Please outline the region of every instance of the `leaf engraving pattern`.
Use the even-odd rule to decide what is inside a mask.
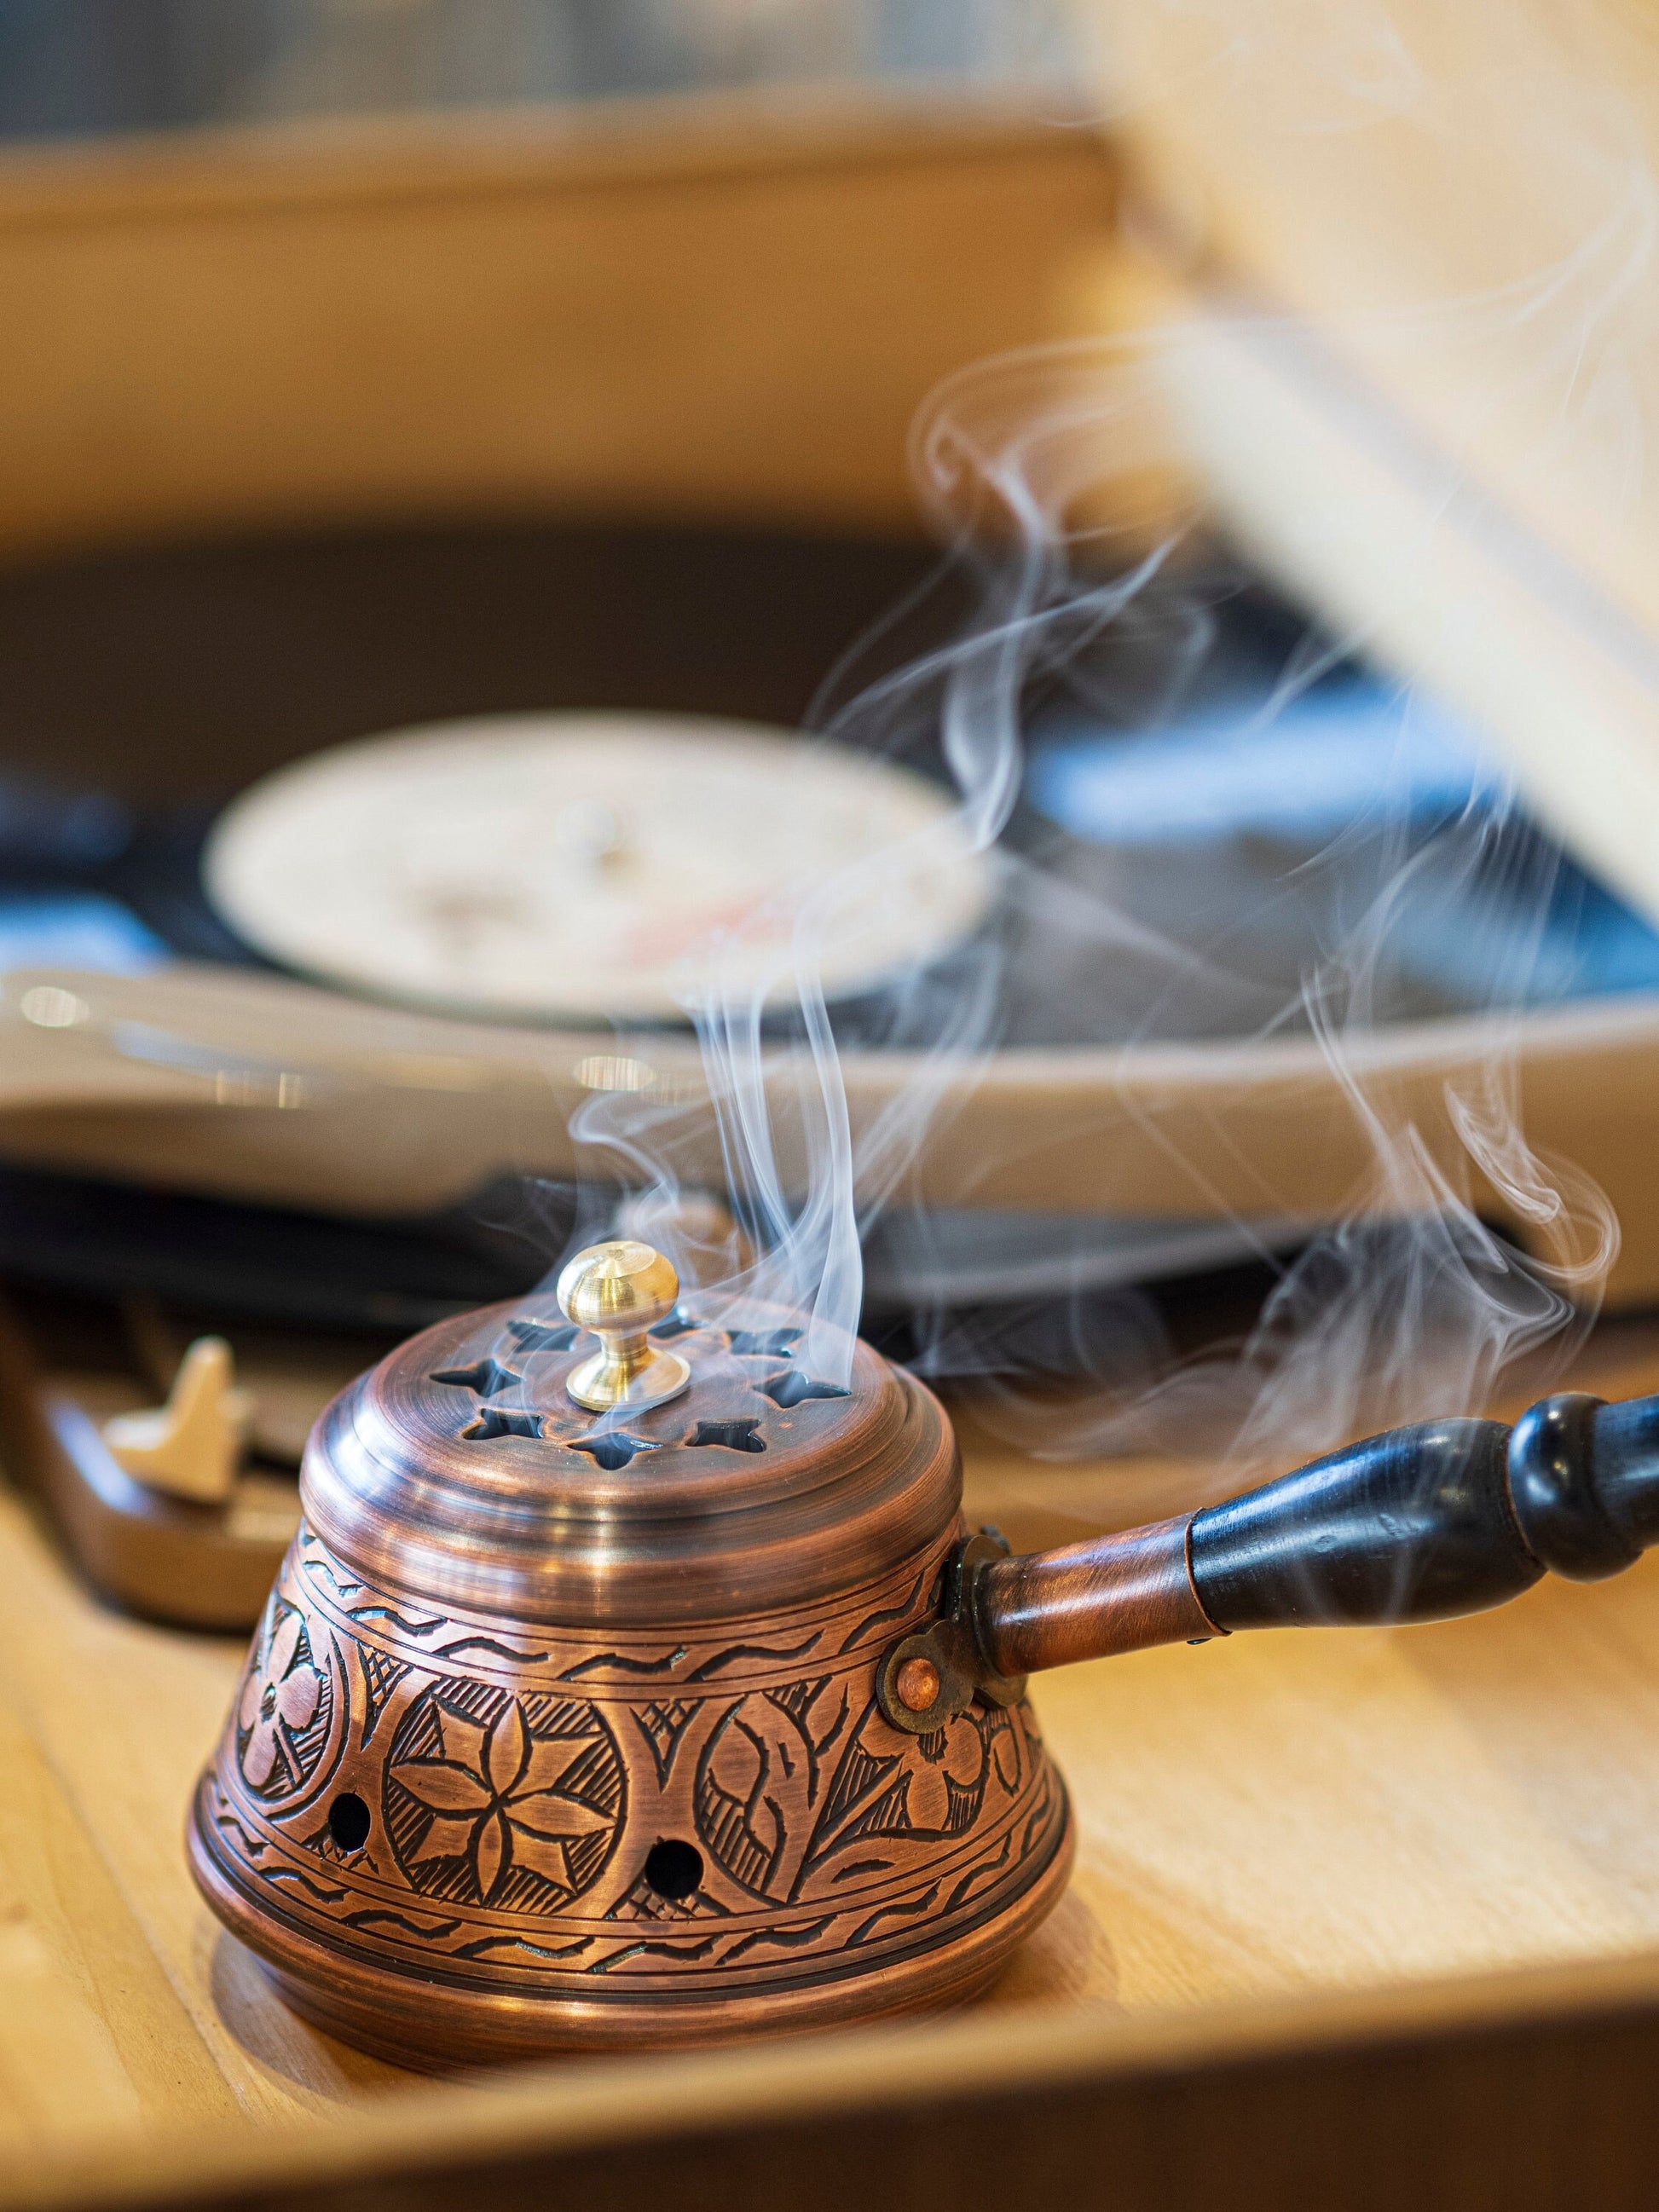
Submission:
[[[727,1711],[704,1753],[697,1792],[698,1822],[704,1840],[729,1875],[756,1896],[777,1899],[788,1896],[810,1837],[818,1774],[817,1753],[807,1726],[777,1698],[759,1692],[740,1699]]]
[[[806,1895],[817,1893],[848,1867],[849,1851],[864,1856],[898,1850],[902,1857],[971,1832],[980,1817],[993,1779],[1003,1798],[1015,1800],[1029,1784],[1030,1754],[1023,1750],[1024,1715],[975,1705],[932,1735],[917,1738],[894,1730],[872,1701],[828,1783],[804,1857],[800,1891]]]
[[[867,1871],[926,1862],[933,1847],[965,1835],[975,1826],[994,1783],[1000,1800],[1017,1798],[1026,1784],[1028,1765],[1017,1725],[1003,1710],[974,1707],[933,1735],[918,1738],[892,1729],[871,1700],[850,1732],[846,1697],[825,1679],[748,1695],[729,1706],[708,1741],[698,1773],[696,1802],[699,1838],[726,1875],[753,1896],[780,1901],[827,1894],[856,1856]]]

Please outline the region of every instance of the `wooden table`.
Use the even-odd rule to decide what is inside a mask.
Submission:
[[[1639,2202],[1640,2154],[1659,2141],[1638,2094],[1536,2155],[1529,2139],[1570,2087],[1638,2080],[1659,2039],[1659,1558],[1610,1584],[1543,1587],[1501,1615],[1407,1632],[1283,1632],[1109,1661],[1042,1680],[1040,1717],[1076,1796],[1081,1844],[1071,1895],[988,2001],[957,2018],[763,2051],[564,2067],[477,2084],[422,2082],[343,2049],[293,2019],[194,1897],[179,1844],[186,1795],[232,1695],[239,1646],[124,1620],[84,1596],[21,1501],[0,1495],[0,2204],[202,2201],[251,2205],[470,2202],[446,2168],[502,2160],[487,2186],[501,2207],[580,2186],[586,2203],[826,2204],[880,2166],[895,2203],[1036,2202],[1100,2179],[1109,2142],[1121,2204],[1267,2203],[1299,2173],[1323,2204],[1381,2203],[1383,2178],[1412,2175],[1413,2203],[1532,2203],[1562,2157],[1582,2179],[1600,2159],[1601,2203]],[[1027,1543],[1121,1522],[1214,1483],[1213,1471],[1143,1461],[1042,1467],[994,1443],[965,1415],[970,1506]],[[1659,1387],[1659,1322],[1624,1323],[1595,1337],[1573,1380],[1608,1395]],[[355,2194],[348,2178],[413,2165],[430,2178]],[[1518,2035],[1514,2070],[1492,2056]]]

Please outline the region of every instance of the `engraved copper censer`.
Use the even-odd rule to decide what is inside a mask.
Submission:
[[[334,1401],[311,1438],[301,1478],[306,1517],[256,1636],[243,1688],[193,1808],[191,1863],[209,1901],[307,2017],[382,2054],[419,2065],[804,2026],[956,1998],[983,1984],[1060,1893],[1071,1849],[1066,1801],[1015,1685],[918,1733],[883,1716],[877,1679],[899,1638],[932,1621],[962,1530],[959,1461],[948,1421],[930,1391],[859,1343],[846,1392],[811,1381],[789,1358],[800,1331],[779,1312],[717,1330],[679,1312],[673,1270],[647,1246],[623,1243],[581,1255],[562,1278],[562,1324],[499,1307],[437,1326],[402,1347]]]
[[[1552,1398],[1516,1425],[1452,1419],[1382,1437],[1200,1514],[1022,1560],[961,1521],[959,1460],[946,1416],[925,1387],[859,1343],[844,1391],[793,1364],[800,1329],[781,1313],[718,1328],[679,1308],[672,1268],[646,1245],[619,1243],[581,1254],[560,1280],[562,1322],[504,1305],[441,1324],[404,1346],[336,1400],[312,1436],[301,1479],[306,1517],[265,1610],[218,1753],[199,1784],[189,1830],[193,1872],[210,1903],[307,2018],[383,2056],[422,2067],[810,2027],[961,1999],[987,1983],[1059,1898],[1072,1854],[1068,1802],[1024,1701],[1028,1669],[1273,1623],[1432,1619],[1501,1602],[1553,1569],[1583,1578],[1616,1571],[1659,1534],[1659,1404]]]

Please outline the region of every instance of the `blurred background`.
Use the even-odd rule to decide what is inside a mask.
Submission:
[[[1194,1441],[1239,1471],[1492,1392],[1514,1365],[1564,1352],[1601,1303],[1659,1297],[1659,1195],[1646,1165],[1659,1041],[1659,531],[1640,460],[1653,401],[1652,182],[1640,69],[1612,11],[1352,7],[1312,30],[1297,7],[1118,7],[1110,0],[16,0],[0,16],[0,1273],[27,1291],[48,1364],[97,1341],[126,1390],[161,1390],[197,1328],[231,1331],[245,1371],[312,1379],[265,1434],[286,1437],[380,1337],[491,1296],[530,1296],[572,1243],[632,1220],[705,1296],[821,1303],[1055,1455]]]
[[[596,99],[727,87],[879,81],[997,88],[1072,85],[1076,65],[1057,7],[1042,0],[15,0],[0,16],[0,131],[15,137],[137,131],[290,118]]]

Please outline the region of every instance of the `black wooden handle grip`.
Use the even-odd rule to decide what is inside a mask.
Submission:
[[[1423,1621],[1476,1612],[1519,1595],[1547,1571],[1593,1580],[1627,1567],[1659,1533],[1659,1401],[1610,1407],[1592,1397],[1567,1393],[1534,1405],[1511,1430],[1494,1422],[1455,1419],[1388,1432],[1193,1517],[1188,1547],[1194,1588],[1206,1614],[1220,1630],[1287,1624]]]
[[[1026,1673],[1068,1662],[1261,1626],[1422,1622],[1480,1611],[1518,1595],[1548,1572],[1589,1581],[1620,1571],[1659,1539],[1659,1397],[1611,1405],[1588,1395],[1565,1393],[1535,1404],[1511,1429],[1492,1420],[1453,1419],[1387,1431],[1194,1516],[1024,1558],[965,1555],[941,1622],[902,1644],[894,1657],[927,1662],[908,1679],[937,1692],[907,1709],[896,1672],[882,1686],[883,1709],[899,1727],[925,1730],[974,1695],[1016,1696]]]
[[[1505,1462],[1510,1431],[1496,1422],[1457,1419],[1390,1431],[1313,1463],[1275,1481],[1193,1516],[1189,1554],[1194,1587],[1210,1621],[1223,1631],[1279,1625],[1427,1620],[1482,1609],[1518,1595],[1544,1573],[1510,1504]]]

